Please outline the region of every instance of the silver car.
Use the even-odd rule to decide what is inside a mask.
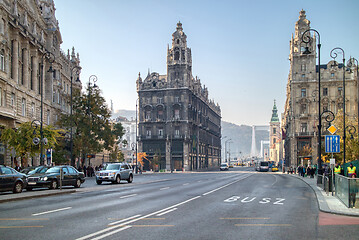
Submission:
[[[104,168],[101,170],[96,172],[96,183],[100,185],[103,181],[106,181],[119,184],[121,180],[127,180],[128,183],[131,183],[133,180],[133,173],[132,169],[130,165],[126,163],[107,163],[109,164],[105,164]]]

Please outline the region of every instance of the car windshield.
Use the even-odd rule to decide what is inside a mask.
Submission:
[[[60,167],[54,167],[49,169],[45,172],[48,173],[59,173],[60,171]]]
[[[42,167],[38,167],[33,170],[28,172],[29,175],[34,174],[37,172],[39,172],[39,169]],[[42,173],[42,170],[41,171]]]
[[[220,165],[224,167],[228,165],[226,163],[222,163],[222,164]]]
[[[261,161],[260,166],[269,166],[268,162],[262,162]]]
[[[106,165],[104,168],[104,170],[119,170],[120,169],[120,165],[118,164],[108,164],[110,165]]]

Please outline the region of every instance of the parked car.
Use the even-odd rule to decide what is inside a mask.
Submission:
[[[79,188],[81,184],[85,182],[85,177],[83,172],[79,172],[78,170],[71,166],[63,165],[65,166],[57,166],[50,168],[44,173],[40,173],[34,174],[28,177],[28,183],[27,190],[32,190],[32,188],[40,188],[47,187],[51,189],[55,189],[59,187],[60,183],[60,170],[62,169],[63,173],[62,186],[73,186]]]
[[[39,174],[43,174],[50,168],[52,167],[50,166],[37,166],[39,167],[34,167],[32,170],[27,172],[26,174],[29,175]]]
[[[96,183],[100,185],[104,181],[115,183],[119,184],[121,180],[127,180],[128,183],[131,183],[133,180],[133,173],[132,169],[130,165],[126,163],[109,163],[105,165],[104,166],[102,170],[96,172]]]
[[[20,173],[26,174],[27,176],[28,173],[36,168],[35,166],[30,166],[32,167],[27,167],[20,170]]]
[[[229,170],[229,167],[227,163],[221,163],[220,168],[221,171],[228,170]]]
[[[22,192],[23,188],[25,188],[27,184],[27,179],[26,175],[18,172],[12,168],[10,167],[2,166],[1,164],[0,169],[0,190],[1,192],[8,191],[13,191],[13,193],[18,193]]]

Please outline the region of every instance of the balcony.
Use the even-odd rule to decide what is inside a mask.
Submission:
[[[297,137],[309,137],[314,136],[314,132],[296,132],[295,135]]]

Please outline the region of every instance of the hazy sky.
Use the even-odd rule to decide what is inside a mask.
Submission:
[[[172,36],[178,21],[182,22],[188,46],[192,51],[193,77],[198,76],[209,89],[209,97],[220,104],[222,112],[222,119],[238,124],[257,125],[269,125],[274,98],[276,99],[279,115],[283,112],[286,95],[286,86],[289,69],[289,42],[301,9],[305,9],[307,17],[311,22],[311,27],[321,33],[321,58],[322,64],[329,62],[331,49],[338,47],[344,48],[347,60],[351,56],[359,59],[359,21],[358,16],[359,0],[295,0],[244,0],[217,0],[183,0],[179,1],[161,0],[55,0],[56,14],[62,35],[62,49],[66,51],[74,46],[80,57],[82,69],[81,78],[83,84],[87,83],[89,76],[93,74],[98,77],[97,85],[101,88],[109,106],[112,99],[115,109],[135,110],[136,96],[136,81],[139,71],[144,79],[149,71],[166,75],[166,63],[167,45],[171,44]]]

